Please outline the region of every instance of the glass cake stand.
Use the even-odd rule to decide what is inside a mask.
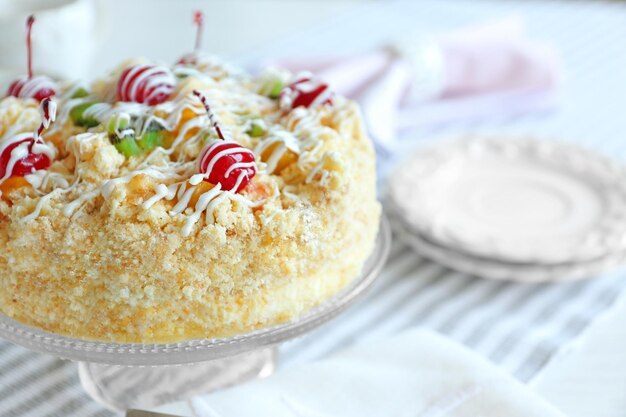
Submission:
[[[229,386],[256,377],[268,376],[273,372],[277,357],[277,344],[304,334],[332,319],[360,298],[376,279],[387,258],[391,241],[390,229],[386,220],[383,216],[374,251],[365,264],[361,275],[334,297],[296,319],[282,324],[227,338],[190,340],[173,343],[156,344],[112,343],[83,340],[59,335],[21,324],[0,313],[0,337],[32,350],[79,362],[79,376],[83,387],[91,397],[112,410],[120,411],[132,408],[150,408],[169,402],[186,399],[194,395]]]

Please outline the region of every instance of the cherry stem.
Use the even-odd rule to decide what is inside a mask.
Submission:
[[[204,21],[203,14],[200,10],[194,12],[193,16],[193,20],[196,26],[197,26],[195,44],[195,50],[196,52],[200,50],[202,37],[203,21]]]
[[[211,109],[205,97],[201,92],[197,90],[193,90],[193,94],[199,98],[203,105],[206,111],[209,118],[210,122],[215,129],[220,139],[225,140],[225,138],[220,129],[217,119]]]
[[[32,27],[35,20],[34,14],[27,17],[27,55],[28,59],[27,63],[28,67],[28,78],[31,79],[32,77],[32,56],[31,37]]]
[[[42,134],[45,129],[49,127],[50,123],[55,120],[56,114],[56,105],[50,98],[46,98],[41,102],[40,107],[42,115],[42,122],[39,127],[37,131],[37,139],[40,139]]]

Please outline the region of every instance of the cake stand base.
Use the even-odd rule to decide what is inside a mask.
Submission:
[[[223,388],[255,378],[268,377],[276,367],[277,350],[274,346],[229,357],[192,364],[165,366],[148,366],[144,367],[109,365],[85,362],[79,362],[79,375],[81,383],[86,392],[95,400],[113,411],[123,411],[134,408],[153,408],[171,402],[185,400],[193,396]]]

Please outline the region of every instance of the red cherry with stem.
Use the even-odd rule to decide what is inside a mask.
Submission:
[[[37,170],[46,169],[51,165],[51,159],[44,153],[35,153],[33,149],[35,141],[30,133],[16,135],[11,142],[1,149],[0,160],[0,181],[4,181],[7,178],[15,176],[25,176]],[[14,160],[12,167],[11,165],[12,159]],[[7,169],[9,170],[8,176]]]
[[[129,67],[123,70],[118,81],[117,93],[119,101],[134,102],[152,105],[156,105],[167,101],[170,97],[174,89],[175,83],[175,77],[169,69],[165,67],[147,64],[137,64]]]
[[[0,143],[0,183],[12,176],[25,176],[37,170],[46,169],[51,165],[51,162],[54,157],[54,149],[44,142],[41,133],[55,120],[56,112],[56,103],[49,98],[45,98],[41,103],[42,123],[35,134],[29,133],[22,133],[14,136]]]
[[[56,84],[49,77],[43,76],[37,76],[33,77],[32,72],[32,50],[31,37],[32,27],[35,20],[34,16],[30,15],[27,20],[27,57],[28,75],[20,77],[11,84],[6,95],[22,98],[33,98],[40,102],[44,99],[56,95]]]
[[[256,167],[255,158],[253,152],[233,141],[226,141],[218,122],[209,105],[204,95],[197,90],[192,91],[201,101],[206,110],[211,124],[216,130],[218,137],[222,140],[216,140],[206,145],[200,153],[198,160],[198,169],[200,173],[207,174],[203,180],[213,184],[220,184],[222,190],[238,192],[245,188],[256,174]]]
[[[196,33],[195,45],[194,50],[196,51],[200,50],[201,44],[203,24],[204,22],[204,17],[202,12],[198,10],[196,10],[193,15],[193,20],[196,25],[197,28]]]
[[[194,50],[192,53],[189,53],[180,58],[177,64],[184,65],[196,65],[198,62],[198,53],[201,47],[202,33],[204,21],[204,17],[202,11],[196,10],[193,14],[193,22],[196,26],[196,34]]]
[[[235,142],[216,140],[204,147],[200,154],[198,168],[200,173],[208,174],[205,180],[212,184],[220,184],[222,190],[239,192],[245,188],[256,174],[256,167],[254,153]]]
[[[333,94],[328,85],[315,78],[311,73],[300,73],[293,82],[285,87],[280,93],[279,98],[281,107],[286,110],[291,110],[301,106],[309,108],[313,108],[327,104],[332,104],[333,100]]]

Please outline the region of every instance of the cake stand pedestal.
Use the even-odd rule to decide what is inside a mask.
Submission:
[[[222,339],[203,339],[189,340],[176,343],[150,344],[96,342],[58,335],[21,324],[0,313],[0,337],[30,349],[79,362],[79,376],[85,391],[95,400],[112,410],[120,411],[132,408],[151,408],[170,402],[184,400],[196,395],[233,385],[251,379],[270,375],[275,367],[277,357],[276,348],[278,344],[306,333],[335,317],[360,298],[376,279],[387,258],[391,242],[390,230],[387,221],[383,217],[374,251],[365,263],[361,276],[356,279],[346,288],[329,300],[292,321],[244,334]]]
[[[182,400],[198,394],[206,393],[256,378],[262,378],[270,375],[274,372],[277,356],[277,348],[270,347],[228,357],[193,364],[137,367],[131,366],[107,365],[80,361],[78,368],[80,381],[85,391],[95,400],[109,408],[119,411],[135,408],[152,408],[168,403]]]

